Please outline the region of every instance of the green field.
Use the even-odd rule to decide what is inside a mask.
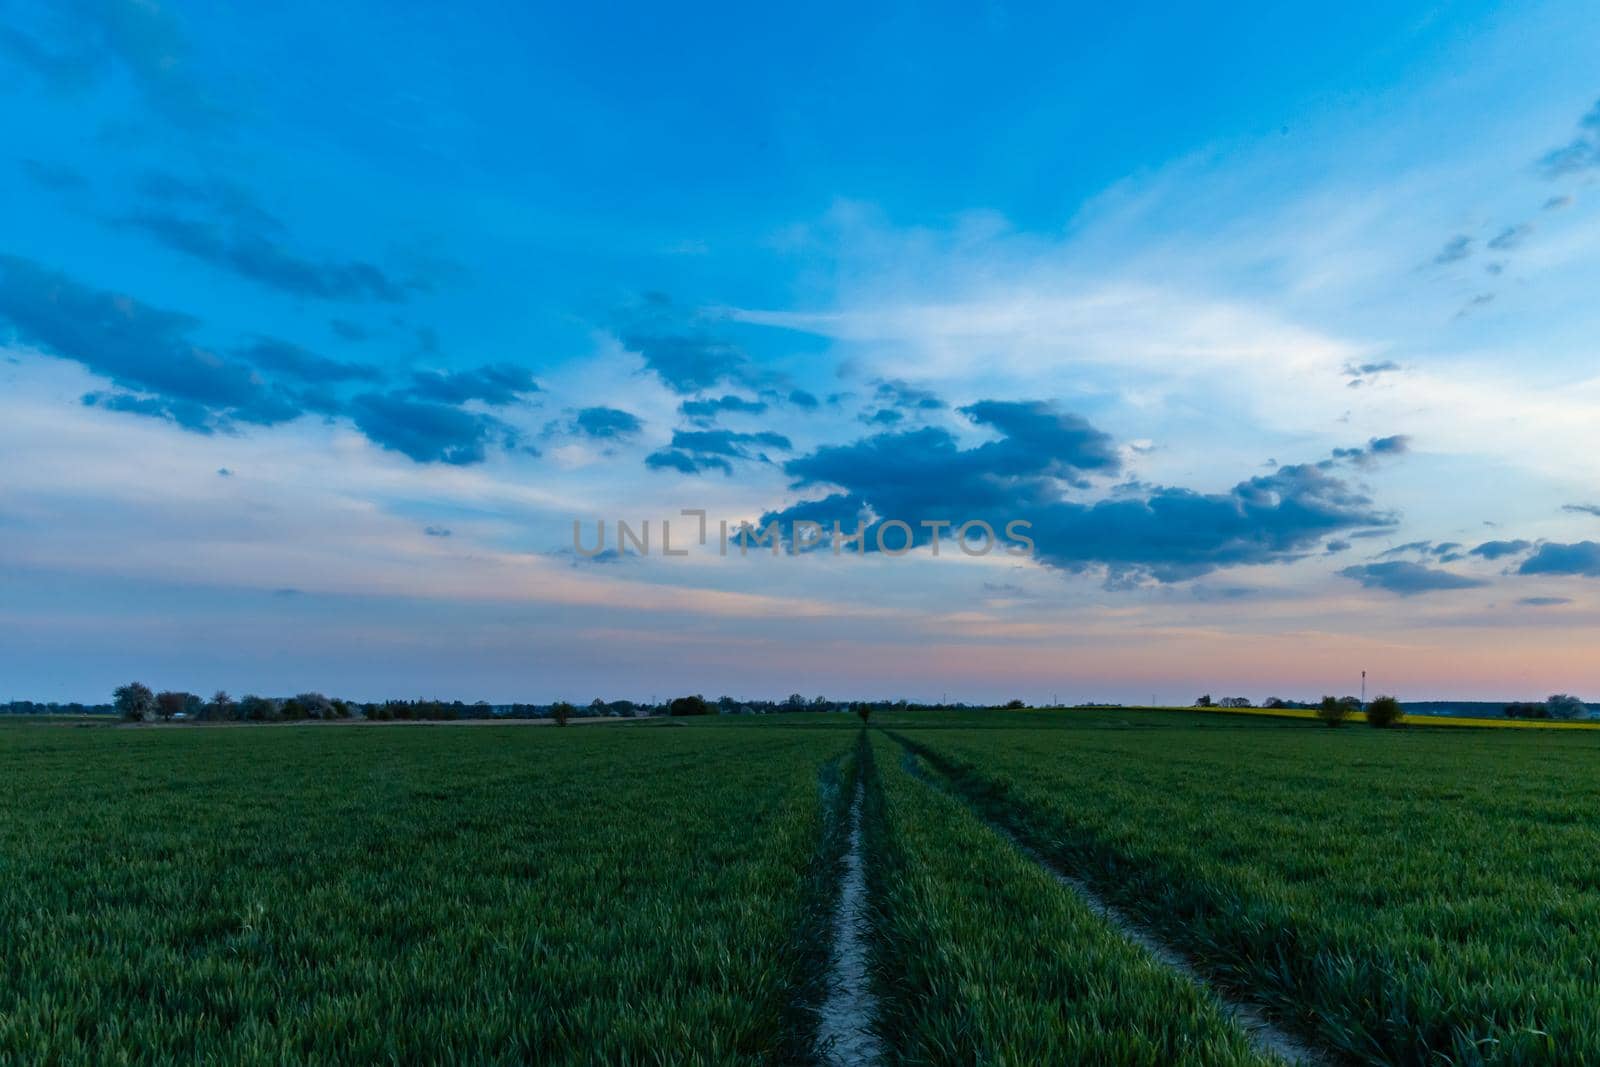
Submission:
[[[17,728],[0,731],[0,1062],[790,1063],[817,1060],[845,809],[862,780],[873,1020],[891,1062],[925,1064],[1139,1063],[1241,1064],[1278,1062],[1230,1011],[1234,1000],[1256,1003],[1328,1061],[1447,1064],[1600,1062],[1600,735],[1588,732],[1327,728],[1298,720],[1101,710],[877,715],[869,729],[842,715],[552,726]],[[1195,965],[1196,975],[1148,952],[1039,859],[1091,887]]]

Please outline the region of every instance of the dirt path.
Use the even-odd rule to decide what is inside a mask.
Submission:
[[[839,894],[833,917],[833,945],[827,995],[820,1012],[818,1038],[824,1064],[865,1065],[882,1063],[883,1048],[871,1025],[878,1006],[870,983],[867,940],[867,891],[861,827],[865,785],[858,779],[849,814],[850,828]]]

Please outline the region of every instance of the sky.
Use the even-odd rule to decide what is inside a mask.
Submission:
[[[1187,702],[1200,694],[1306,699],[1368,687],[1412,699],[1525,699],[1600,686],[1600,22],[1592,2],[1352,3],[1322,12],[1258,3],[1164,11],[1157,5],[700,5],[194,5],[139,0],[9,1],[0,30],[0,699],[101,701],[129,679],[187,691],[529,701],[715,696]],[[719,551],[719,526],[777,522],[778,548]],[[618,520],[652,540],[617,550]]]

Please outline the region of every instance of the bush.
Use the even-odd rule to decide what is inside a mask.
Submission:
[[[1337,727],[1345,722],[1354,708],[1350,703],[1343,699],[1326,694],[1322,699],[1317,709],[1317,717],[1330,727]]]
[[[1548,717],[1555,719],[1582,719],[1588,717],[1588,710],[1582,701],[1577,697],[1567,694],[1554,694],[1548,698],[1545,705]]]
[[[1404,712],[1396,697],[1379,695],[1366,708],[1367,722],[1374,727],[1387,728],[1399,724],[1404,717]]]
[[[558,727],[565,727],[576,710],[569,702],[559,701],[550,706],[550,716],[555,722]]]
[[[686,716],[707,715],[710,711],[709,706],[702,696],[696,695],[692,695],[676,698],[670,702],[668,712],[669,716]],[[804,706],[804,699],[799,697],[800,705]],[[798,698],[798,693],[792,699]]]

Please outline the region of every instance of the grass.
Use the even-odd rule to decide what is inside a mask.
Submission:
[[[1064,712],[1037,729],[975,715],[927,729],[902,721],[896,729],[953,773],[973,799],[1048,856],[1090,878],[1100,890],[1203,960],[1222,981],[1270,1000],[1317,1040],[1361,1062],[1436,1064],[1600,1062],[1600,819],[1600,736],[1566,733],[1342,729],[1163,713],[1099,712],[1082,718]]]
[[[974,817],[963,804],[907,773],[900,764],[901,750],[878,733],[871,748],[879,786],[870,793],[874,883],[880,941],[878,968],[886,998],[885,1031],[900,1063],[1018,1065],[1083,1063],[1232,1065],[1264,1063],[1213,1001],[1114,932],[1077,897]]]
[[[823,822],[819,776],[848,749],[855,731],[487,728],[427,730],[15,730],[0,732],[0,1062],[469,1062],[742,1064],[791,1061],[806,1029],[803,1001],[817,953],[817,862]]]

